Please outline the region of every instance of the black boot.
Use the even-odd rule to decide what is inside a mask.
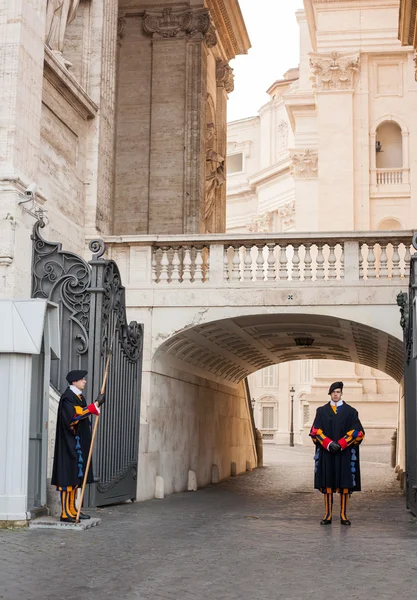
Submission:
[[[60,518],[60,522],[69,523],[75,523],[76,521],[76,519],[70,516],[66,517],[61,516]]]
[[[87,520],[91,518],[90,516],[81,512],[79,518],[81,520]]]
[[[330,525],[332,523],[332,519],[322,519],[320,522],[321,525]]]
[[[341,517],[341,524],[345,526],[351,526],[351,521],[348,519],[342,519]]]

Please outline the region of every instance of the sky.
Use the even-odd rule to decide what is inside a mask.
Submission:
[[[228,108],[228,122],[256,115],[260,107],[267,102],[269,98],[266,91],[274,81],[281,78],[286,71],[290,68],[298,66],[299,60],[299,29],[295,15],[296,10],[303,8],[303,0],[239,0],[240,5],[252,45],[247,55],[242,55],[231,61],[230,65],[234,70],[234,91],[229,95]]]

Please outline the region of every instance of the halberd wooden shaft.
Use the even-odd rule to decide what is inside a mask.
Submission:
[[[81,510],[85,493],[86,484],[87,482],[89,469],[90,467],[93,449],[97,432],[97,429],[100,415],[97,415],[95,421],[92,436],[88,457],[84,475],[80,499],[79,500],[78,509],[75,523],[78,524],[80,517]],[[104,393],[108,375],[110,360],[112,352],[113,341],[112,339],[111,347],[108,355],[100,393],[102,394]]]

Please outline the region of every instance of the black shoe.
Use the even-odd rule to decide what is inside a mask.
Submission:
[[[320,522],[321,525],[330,525],[332,522],[332,520],[330,519],[322,519]]]
[[[60,518],[60,522],[69,523],[75,523],[76,521],[76,519],[72,517],[65,517],[61,516]]]
[[[91,518],[90,516],[81,512],[80,515],[80,520],[86,520]]]
[[[351,521],[348,519],[341,519],[341,524],[345,526],[351,526]]]

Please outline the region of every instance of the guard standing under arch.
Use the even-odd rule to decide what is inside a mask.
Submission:
[[[332,524],[333,494],[339,491],[341,500],[340,507],[340,517],[342,525],[350,526],[351,522],[347,516],[347,509],[348,499],[353,491],[361,491],[359,447],[364,438],[364,430],[359,419],[358,411],[342,400],[343,388],[343,382],[339,381],[332,384],[329,389],[330,402],[317,409],[315,419],[310,432],[310,436],[316,446],[314,487],[323,493],[325,501],[325,514],[320,524],[325,525]]]

